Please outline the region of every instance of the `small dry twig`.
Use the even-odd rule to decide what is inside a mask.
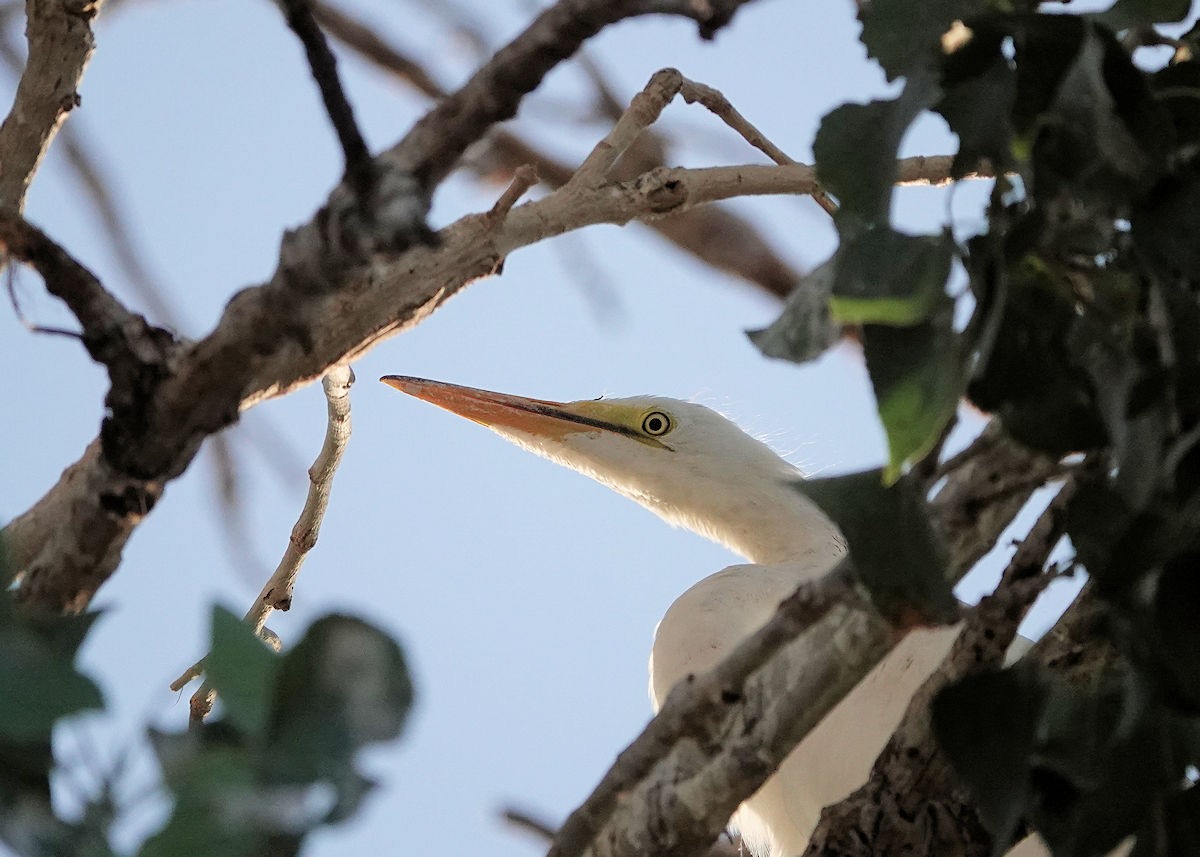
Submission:
[[[290,536],[288,545],[278,566],[245,616],[244,621],[262,638],[274,637],[265,627],[266,620],[274,610],[288,610],[291,605],[295,581],[307,555],[315,545],[328,503],[333,477],[340,462],[351,433],[349,392],[355,375],[348,365],[334,366],[325,376],[322,383],[327,401],[327,428],[322,448],[309,472],[310,485],[303,508]],[[191,718],[193,722],[201,722],[210,710],[216,694],[206,681],[191,699]],[[203,672],[204,662],[202,658],[170,684],[171,689],[176,692]]]
[[[538,175],[536,169],[531,164],[524,164],[516,169],[511,182],[486,215],[497,223],[502,222],[512,208],[526,192],[538,182]]]

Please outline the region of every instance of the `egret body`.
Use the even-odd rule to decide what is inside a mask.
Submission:
[[[715,666],[728,652],[767,621],[781,601],[801,583],[823,576],[847,550],[838,529],[794,487],[802,473],[721,415],[701,405],[655,396],[560,403],[531,399],[403,376],[387,376],[381,380],[393,387],[478,422],[524,448],[583,473],[643,505],[666,520],[725,545],[751,563],[732,566],[699,581],[672,604],[656,630],[650,661],[650,692],[656,711],[677,681]],[[752,851],[761,857],[796,857],[803,852],[823,807],[841,800],[866,781],[874,760],[904,713],[911,696],[946,654],[957,630],[913,631],[811,732],[756,794],[744,803],[733,819]]]

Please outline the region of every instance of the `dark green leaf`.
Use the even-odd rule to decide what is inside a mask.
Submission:
[[[920,459],[934,447],[955,411],[963,389],[957,334],[952,330],[950,300],[943,297],[943,307],[933,319],[910,327],[867,325],[863,329],[864,352],[877,403],[877,409],[888,439],[889,461],[884,473],[885,482],[890,483],[898,479],[906,465]]]
[[[946,287],[954,251],[953,240],[947,236],[916,236],[906,235],[886,227],[868,229],[844,241],[837,254],[830,308],[834,320],[847,324],[877,324],[907,326],[926,320],[937,307],[945,305]]]
[[[959,138],[959,147],[952,164],[952,176],[959,177],[978,169],[981,161],[986,159],[997,173],[1012,169],[1015,161],[1012,142],[1014,130],[1012,116],[1016,95],[1017,76],[1002,52],[1003,30],[976,30],[972,39],[944,60],[942,85],[945,93],[935,108],[946,120],[950,128]]]
[[[954,22],[973,16],[990,5],[986,0],[925,0],[917,10],[909,0],[873,0],[861,14],[863,25],[861,40],[868,50],[868,54],[879,62],[890,80],[933,65],[941,55],[941,37]]]
[[[1181,21],[1188,16],[1192,0],[1117,0],[1107,11],[1096,14],[1092,18],[1116,30],[1121,30],[1146,26],[1157,23],[1171,23]]]
[[[1055,273],[1046,263],[1031,254],[1008,270],[1004,301],[991,350],[967,388],[970,399],[981,410],[998,413],[1011,436],[1028,446],[1056,454],[1095,448],[1108,439],[1098,414],[1093,383],[1069,347],[1070,333],[1078,317],[1066,277]]]
[[[1153,630],[1156,638],[1158,660],[1167,676],[1169,693],[1173,702],[1195,716],[1200,716],[1200,551],[1187,551],[1175,557],[1165,565],[1160,576],[1154,598],[1153,615]]]
[[[1200,281],[1200,241],[1195,240],[1200,231],[1200,165],[1193,164],[1158,183],[1144,199],[1140,200],[1131,217],[1132,233],[1138,250],[1151,268],[1167,281],[1182,278],[1195,282]],[[1200,99],[1200,89],[1193,98]]]
[[[266,834],[279,828],[272,814],[286,810],[286,806],[270,806],[266,792],[258,787],[252,759],[246,753],[230,748],[203,747],[194,743],[187,759],[178,761],[178,774],[172,786],[175,796],[175,807],[165,827],[145,842],[139,852],[140,857],[175,857],[182,854],[218,857],[245,857],[262,852]]]
[[[84,634],[95,618],[95,614],[73,617],[50,616],[18,609],[10,593],[3,591],[0,595],[0,689],[0,738],[20,743],[47,739],[55,722],[62,717],[84,710],[104,707],[100,689],[90,679],[78,672],[74,664],[75,653]]]
[[[823,118],[813,146],[818,176],[824,188],[836,197],[841,207],[838,215],[839,225],[844,234],[861,224],[886,224],[897,170],[896,158],[901,139],[911,123],[921,112],[935,103],[939,96],[939,89],[931,73],[909,77],[901,96],[891,101],[873,101],[868,104],[843,104]]]
[[[269,719],[280,660],[253,631],[248,625],[231,612],[219,606],[213,608],[211,650],[205,661],[205,675],[218,693],[228,719],[238,728],[251,737],[264,734]]]
[[[749,338],[765,356],[801,363],[817,358],[840,337],[841,328],[830,318],[829,299],[832,288],[835,259],[831,259],[804,277],[789,296],[779,317],[769,327],[748,332]]]
[[[1033,794],[1028,760],[1034,748],[1042,710],[1048,695],[1046,686],[1032,670],[1018,666],[1003,672],[970,676],[941,690],[932,703],[932,723],[938,742],[975,798],[982,818],[1001,849],[1011,843]]]
[[[954,620],[958,609],[949,585],[944,545],[931,526],[922,490],[905,478],[890,487],[883,487],[880,470],[872,470],[846,476],[802,481],[797,487],[818,505],[838,526],[846,537],[855,568],[879,610],[892,621],[905,625],[917,621],[934,624]]]
[[[1117,844],[1140,829],[1164,795],[1176,788],[1183,771],[1171,769],[1172,751],[1161,708],[1137,681],[1125,681],[1082,690],[1059,684],[1053,687],[1039,731],[1038,747],[1033,758],[1033,779],[1039,793],[1031,807],[1030,818],[1056,854],[1078,857],[1107,853]]]
[[[313,758],[347,759],[356,750],[369,743],[393,739],[399,735],[411,706],[414,691],[401,649],[390,637],[368,624],[352,617],[331,615],[314,622],[303,639],[283,659],[273,705],[270,738],[274,745],[294,757],[290,760],[303,768]]]

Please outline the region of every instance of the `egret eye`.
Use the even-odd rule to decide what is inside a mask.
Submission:
[[[660,436],[665,434],[671,430],[672,424],[670,417],[666,414],[658,411],[654,411],[645,416],[642,423],[642,429],[647,435],[654,436]]]

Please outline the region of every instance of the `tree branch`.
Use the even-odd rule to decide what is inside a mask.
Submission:
[[[338,75],[336,58],[329,46],[315,16],[311,0],[279,0],[288,24],[303,44],[313,77],[317,84],[326,109],[343,151],[345,179],[365,199],[372,190],[371,172],[372,163],[368,147],[355,119],[353,109],[345,93]]]
[[[0,211],[18,213],[22,211],[27,188],[54,136],[69,112],[81,103],[77,88],[94,47],[91,22],[99,11],[102,0],[26,0],[28,59],[16,91],[12,107],[0,128]]]
[[[850,564],[846,559],[824,578],[801,586],[781,604],[770,621],[742,643],[714,669],[678,684],[643,733],[623,752],[587,801],[566,820],[548,857],[577,857],[581,855],[692,855],[712,845],[738,804],[763,782],[786,755],[890,650],[892,631],[855,590]],[[796,646],[815,656],[797,656]]]
[[[717,205],[683,212],[644,224],[678,247],[719,270],[741,278],[778,297],[787,297],[799,282],[801,276],[770,247],[757,228],[743,218]],[[446,93],[425,68],[382,39],[363,22],[326,3],[316,3],[315,12],[324,29],[364,58],[431,98],[442,98]],[[497,128],[486,139],[486,145],[471,156],[466,165],[487,180],[509,181],[517,168],[530,163],[537,169],[540,181],[552,189],[563,186],[573,174],[573,168],[539,150],[512,133]],[[617,175],[628,179],[663,163],[664,140],[649,129],[639,137],[635,151],[628,151],[617,167]],[[614,119],[623,111],[618,107]]]

